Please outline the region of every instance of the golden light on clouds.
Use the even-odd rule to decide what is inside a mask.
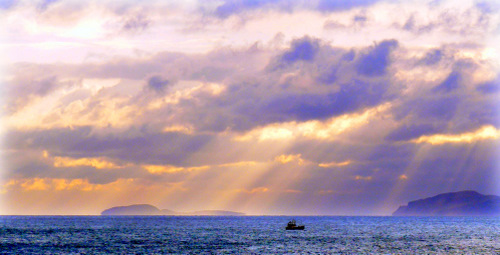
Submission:
[[[101,184],[93,184],[89,183],[87,179],[75,179],[49,178],[34,178],[30,179],[26,179],[12,180],[3,185],[3,190],[7,190],[11,188],[18,187],[25,191],[44,191],[49,190],[58,191],[69,190],[90,191],[99,189],[104,186]]]
[[[176,87],[174,91],[169,93],[164,96],[157,99],[151,101],[146,108],[149,110],[153,110],[160,109],[168,105],[176,105],[182,100],[192,99],[196,93],[207,93],[213,96],[219,96],[226,88],[224,85],[215,83],[209,83],[197,81],[185,80],[177,82]]]
[[[298,165],[300,165],[304,164],[304,158],[303,160],[301,154],[289,155],[287,155],[283,154],[283,155],[276,156],[274,160],[282,164],[286,164],[292,162],[297,162]]]
[[[8,128],[21,129],[46,129],[77,126],[112,127],[128,127],[136,123],[138,117],[149,111],[157,110],[169,105],[176,105],[182,100],[192,99],[196,93],[205,93],[215,97],[220,95],[225,90],[225,86],[217,83],[208,83],[197,81],[179,81],[179,88],[161,97],[148,98],[148,103],[143,106],[130,101],[134,93],[145,93],[140,91],[131,91],[129,95],[118,95],[110,96],[99,93],[106,89],[120,85],[121,79],[84,79],[80,81],[73,79],[59,80],[54,82],[73,84],[56,89],[43,97],[33,97],[29,103],[11,115],[4,116],[3,122]],[[188,125],[173,124],[164,128],[164,132],[182,132],[190,134],[195,130]],[[68,103],[63,103],[67,98],[79,93],[90,93],[91,97],[74,100]]]
[[[370,181],[374,178],[371,176],[365,176],[357,175],[353,178],[356,180],[369,181]]]
[[[48,151],[44,150],[42,153],[43,158],[47,159],[52,161],[53,166],[57,168],[66,167],[74,167],[87,166],[92,167],[98,169],[116,169],[125,167],[126,166],[116,164],[102,157],[84,157],[80,158],[60,157],[59,156],[51,157]]]
[[[173,126],[168,126],[163,129],[163,132],[178,132],[188,134],[192,134],[194,131],[192,127],[180,125],[171,125]]]
[[[122,166],[119,166],[113,163],[102,158],[80,158],[76,159],[65,157],[54,157],[53,159],[53,163],[54,167],[69,167],[88,166],[93,167],[97,169],[109,169],[122,168]]]
[[[257,187],[250,190],[242,189],[236,189],[235,192],[240,192],[248,194],[263,193],[265,193],[269,191],[269,188],[265,187]]]
[[[422,136],[419,138],[412,141],[418,143],[427,143],[435,145],[450,143],[470,143],[475,142],[480,140],[495,139],[500,139],[500,131],[495,128],[496,127],[490,126],[485,126],[473,132],[469,132],[460,134],[452,135],[439,134],[435,135],[427,136]]]
[[[235,162],[213,165],[205,165],[189,167],[182,167],[170,165],[143,165],[142,167],[146,169],[149,173],[154,174],[172,173],[179,172],[190,172],[210,169],[216,167],[231,167],[238,168],[250,166],[254,166],[259,162],[251,161],[242,161],[240,162]]]
[[[168,165],[144,165],[143,168],[145,168],[149,173],[154,174],[158,174],[171,173],[187,171],[188,172],[202,170],[209,169],[210,167],[209,166],[189,167],[179,167]]]
[[[367,124],[373,119],[390,109],[392,103],[384,103],[384,104],[368,109],[360,113],[346,114],[331,118],[325,121],[314,120],[303,122],[294,122],[275,123],[249,131],[245,134],[237,136],[233,139],[236,141],[244,141],[255,140],[259,141],[274,140],[284,140],[295,139],[299,137],[303,137],[311,139],[324,140],[333,140],[343,133],[351,131]]]
[[[135,120],[131,117],[141,114],[136,106],[128,105],[123,105],[127,102],[127,98],[112,98],[95,102],[88,99],[84,100],[77,100],[65,106],[58,104],[60,98],[65,96],[61,94],[59,97],[53,96],[48,96],[42,99],[38,100],[12,115],[5,117],[4,122],[9,128],[14,128],[23,130],[36,128],[41,129],[46,129],[77,126],[114,127],[123,127],[128,126]],[[94,107],[89,106],[94,105]]]
[[[222,164],[216,165],[219,167],[239,167],[254,166],[258,164],[258,162],[254,161],[243,161],[239,162],[235,162]]]
[[[317,165],[320,167],[326,168],[333,167],[341,167],[346,166],[352,164],[352,161],[348,160],[346,161],[341,162],[337,162],[321,163]]]

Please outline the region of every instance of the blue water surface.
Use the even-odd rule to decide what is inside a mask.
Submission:
[[[500,254],[500,217],[353,217],[313,216],[295,217],[297,222],[306,226],[305,231],[285,231],[285,225],[293,217],[285,216],[0,216],[0,254],[163,254],[167,253],[180,254],[416,254]]]

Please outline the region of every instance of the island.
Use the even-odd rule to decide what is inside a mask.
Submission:
[[[206,210],[191,212],[178,212],[166,209],[160,209],[152,205],[146,204],[136,204],[132,205],[112,207],[101,212],[101,215],[105,216],[122,215],[131,215],[129,216],[138,215],[180,215],[203,216],[242,216],[246,214],[238,212],[219,210]]]
[[[408,205],[401,206],[391,215],[396,216],[500,216],[500,197],[493,195],[484,195],[471,190],[457,192],[445,193],[430,197],[409,202]]]

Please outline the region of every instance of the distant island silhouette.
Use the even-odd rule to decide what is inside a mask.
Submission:
[[[409,202],[407,206],[401,206],[391,215],[396,216],[500,216],[500,197],[493,195],[484,195],[474,191],[468,190],[457,192],[445,193],[430,197]]]
[[[174,215],[211,216],[242,216],[246,214],[238,212],[219,210],[206,210],[191,212],[178,212],[166,209],[160,209],[152,205],[146,204],[136,204],[132,205],[112,207],[101,212],[101,215]]]

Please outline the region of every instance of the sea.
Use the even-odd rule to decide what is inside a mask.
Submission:
[[[7,254],[500,254],[500,217],[351,217],[329,216],[132,216],[0,216],[0,254]],[[305,230],[285,230],[286,223],[294,218],[299,225],[305,225]]]

